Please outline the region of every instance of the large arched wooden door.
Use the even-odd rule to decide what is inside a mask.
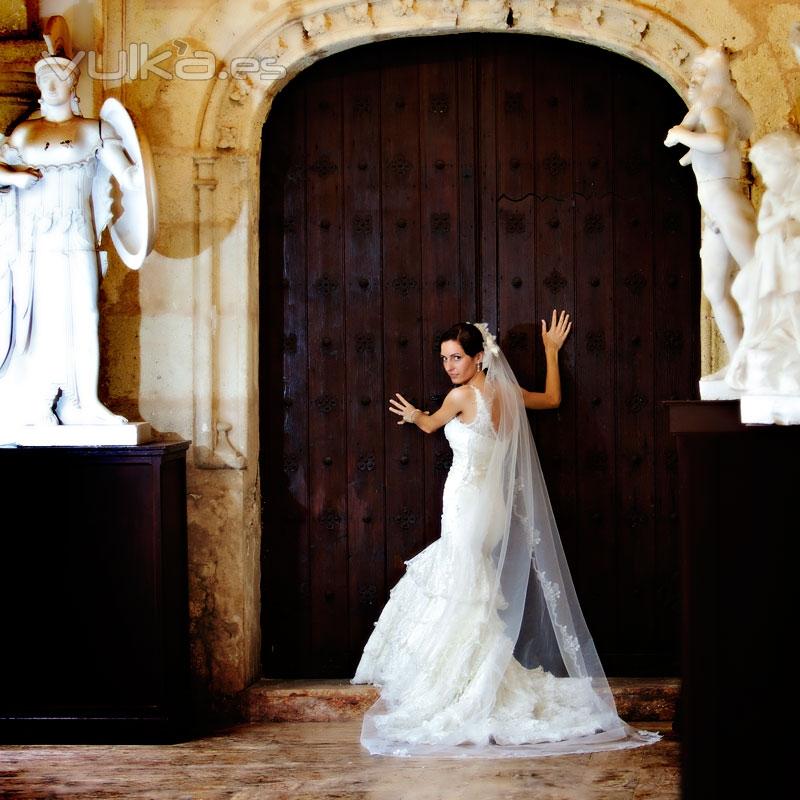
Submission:
[[[485,319],[495,328],[522,385],[542,387],[544,366],[537,322],[554,307],[569,309],[576,326],[561,356],[564,401],[560,410],[530,417],[562,537],[589,625],[610,674],[675,673],[677,660],[678,574],[675,454],[661,400],[693,397],[698,375],[698,212],[691,175],[676,165],[676,154],[662,146],[665,131],[686,111],[681,101],[659,77],[636,63],[597,49],[553,39],[482,34],[384,43],[333,56],[309,68],[278,97],[264,129],[262,165],[261,357],[263,544],[263,659],[265,675],[349,676],[376,618],[407,559],[439,535],[440,495],[451,455],[442,434],[429,437],[389,419],[387,397],[398,390],[424,407],[435,408],[449,387],[437,360],[439,332],[459,319]]]

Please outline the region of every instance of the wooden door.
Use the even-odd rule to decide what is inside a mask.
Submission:
[[[538,321],[554,307],[569,309],[576,326],[561,356],[564,401],[560,410],[530,416],[553,504],[585,613],[609,673],[676,672],[678,603],[676,459],[660,401],[693,396],[698,374],[698,212],[692,180],[662,144],[665,130],[685,113],[682,102],[662,80],[638,64],[594,48],[556,40],[502,35],[459,36],[374,44],[325,59],[299,76],[277,99],[264,129],[262,169],[261,351],[264,671],[269,676],[345,676],[351,673],[374,622],[407,560],[438,536],[442,485],[451,459],[442,433],[427,437],[388,418],[387,399],[398,390],[424,408],[436,408],[449,387],[437,359],[440,333],[456,320],[485,318],[495,330],[523,386],[542,387],[544,368]]]

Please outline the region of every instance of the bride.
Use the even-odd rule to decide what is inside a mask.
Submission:
[[[441,345],[441,363],[454,385],[438,411],[430,414],[413,407],[401,394],[390,400],[390,411],[401,417],[398,424],[412,424],[429,434],[443,427],[453,451],[453,461],[444,487],[441,537],[408,562],[406,575],[396,584],[367,644],[352,682],[380,685],[380,698],[365,715],[360,742],[373,754],[463,756],[530,756],[634,747],[658,740],[658,734],[635,730],[621,720],[574,591],[524,409],[556,407],[560,401],[557,355],[572,326],[567,315],[554,312],[550,329],[541,321],[548,366],[545,393],[522,390],[486,324],[458,323],[444,334]]]

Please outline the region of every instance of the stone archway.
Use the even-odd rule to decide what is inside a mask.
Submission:
[[[441,433],[423,437],[391,423],[384,406],[395,389],[433,411],[448,391],[436,358],[438,333],[456,319],[485,319],[496,333],[517,378],[525,386],[543,386],[541,348],[532,321],[564,303],[577,322],[560,360],[564,400],[557,413],[534,414],[530,420],[565,552],[596,645],[609,674],[675,674],[678,622],[678,526],[674,450],[661,400],[693,398],[697,386],[699,272],[695,180],[662,145],[663,131],[683,115],[682,100],[656,74],[617,54],[562,39],[484,33],[378,42],[336,54],[304,71],[277,97],[264,128],[261,170],[261,410],[263,670],[266,677],[341,677],[351,674],[390,588],[404,574],[404,562],[439,536],[442,491],[451,453]],[[619,602],[627,586],[637,603]]]
[[[257,453],[257,398],[249,398],[244,419],[241,406],[229,420],[214,412],[227,392],[219,380],[232,356],[212,333],[215,306],[213,286],[220,286],[220,233],[235,228],[242,237],[237,280],[240,287],[254,284],[258,261],[258,209],[257,182],[246,180],[259,170],[261,130],[274,98],[283,86],[311,63],[342,50],[385,38],[487,31],[557,36],[609,49],[651,67],[685,98],[690,59],[705,47],[704,41],[676,20],[655,9],[625,0],[608,3],[567,3],[562,0],[531,0],[518,4],[506,0],[466,3],[461,0],[386,0],[380,3],[318,4],[313,14],[298,16],[280,12],[251,27],[246,34],[229,40],[226,28],[215,28],[213,40],[206,46],[230,59],[245,54],[280,68],[283,76],[262,84],[251,79],[217,80],[202,97],[192,85],[193,105],[203,108],[197,121],[198,141],[194,159],[194,183],[198,197],[196,212],[197,249],[194,284],[195,377],[193,390],[195,413],[193,440],[198,461],[203,466],[240,468]],[[171,106],[171,93],[187,90],[174,80],[161,101]],[[213,8],[215,21],[227,19],[222,1]],[[227,434],[229,424],[233,429],[231,446]],[[221,214],[229,220],[221,226]]]
[[[489,0],[467,3],[462,0],[387,0],[383,2],[341,3],[319,3],[310,15],[268,20],[224,48],[228,58],[243,54],[270,59],[286,70],[285,77],[262,87],[238,80],[232,88],[219,81],[208,95],[198,142],[202,150],[240,153],[258,150],[261,127],[269,111],[271,100],[287,81],[312,63],[334,53],[372,41],[398,37],[486,31],[545,35],[570,39],[611,50],[649,66],[685,97],[690,59],[706,46],[704,41],[677,20],[656,9],[628,0],[589,3],[560,0],[528,0],[518,4],[510,0]]]
[[[181,124],[164,124],[165,137],[155,143],[155,152],[179,178],[164,186],[165,222],[190,241],[191,273],[185,285],[191,299],[184,312],[192,321],[190,429],[195,446],[189,518],[195,532],[190,555],[194,659],[199,684],[207,684],[214,695],[238,692],[259,674],[260,607],[259,576],[260,512],[258,502],[258,314],[259,184],[258,179],[262,127],[278,91],[310,64],[340,50],[391,37],[497,31],[562,37],[609,49],[649,66],[685,97],[689,63],[706,43],[679,21],[651,7],[627,0],[588,3],[563,0],[528,0],[516,4],[507,0],[385,0],[373,3],[304,3],[302,15],[294,3],[262,12],[244,30],[233,0],[223,0],[210,9],[194,30],[193,42],[227,60],[241,55],[268,59],[286,71],[278,80],[263,84],[252,80],[217,80],[205,83],[172,81],[151,99],[149,114],[175,115],[194,108],[195,114]],[[178,132],[194,131],[189,142]],[[194,186],[194,198],[186,192],[187,184]]]

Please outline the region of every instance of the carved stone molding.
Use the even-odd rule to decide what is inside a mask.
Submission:
[[[358,25],[371,23],[370,10],[370,4],[366,2],[362,2],[345,7],[345,14],[348,20],[352,23]]]
[[[488,0],[487,4],[488,16],[493,25],[500,28],[508,27],[509,23],[508,19],[510,10],[513,18],[513,12],[510,0]]]
[[[557,2],[557,0],[534,0],[534,9],[540,13],[551,15],[555,13]]]
[[[314,38],[325,32],[329,26],[329,19],[327,15],[323,13],[320,13],[304,19],[302,24],[308,38]]]
[[[630,15],[625,18],[623,25],[623,32],[633,41],[637,43],[642,40],[647,32],[649,25],[648,21],[636,16]]]
[[[669,53],[670,59],[674,65],[678,67],[682,66],[690,54],[679,42],[675,42]]]
[[[197,254],[194,258],[193,281],[193,398],[194,412],[193,435],[193,452],[195,466],[206,469],[245,469],[247,459],[236,450],[228,437],[233,426],[227,422],[214,419],[215,398],[219,395],[215,377],[216,373],[217,349],[215,339],[217,315],[214,293],[215,277],[218,270],[217,257],[214,192],[217,186],[215,174],[216,159],[211,157],[195,157],[195,173]]]
[[[598,0],[582,5],[579,12],[579,16],[582,23],[586,28],[591,28],[598,27],[601,23],[603,19],[603,8],[601,4]]]
[[[441,0],[441,12],[447,15],[458,15],[464,7],[464,0]]]
[[[322,56],[373,40],[399,36],[491,29],[555,36],[596,44],[648,64],[685,95],[691,58],[707,45],[683,23],[655,7],[630,0],[589,0],[522,0],[516,3],[505,0],[385,0],[356,2],[315,3],[313,13],[302,16],[269,15],[261,26],[242,33],[236,44],[237,52],[247,52],[256,57],[274,59],[285,73],[281,79],[254,81],[246,98],[240,88],[214,86],[202,123],[201,148],[221,146],[225,150],[253,153],[259,148],[261,127],[273,98],[286,82]],[[230,53],[230,40],[219,47]],[[238,128],[237,136],[222,128]]]
[[[401,17],[413,14],[414,10],[415,0],[392,0],[391,6],[393,14],[398,17]]]
[[[219,127],[216,147],[220,150],[232,150],[237,147],[238,137],[237,127],[234,126],[224,125]]]

